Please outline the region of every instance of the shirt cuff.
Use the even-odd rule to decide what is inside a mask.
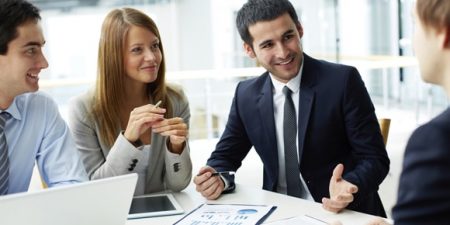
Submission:
[[[230,187],[228,180],[223,176],[224,175],[219,174],[220,177],[224,183],[224,190],[222,191],[228,191]]]

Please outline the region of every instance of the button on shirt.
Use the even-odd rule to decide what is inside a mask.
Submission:
[[[49,187],[65,184],[82,182],[88,180],[85,170],[81,162],[68,128],[65,122],[60,115],[56,104],[51,98],[41,92],[34,92],[20,95],[16,97],[10,107],[4,110],[10,114],[10,118],[6,121],[5,130],[6,138],[8,146],[8,153],[10,165],[9,186],[8,194],[22,192],[27,192],[32,175],[34,166],[36,162],[42,177],[46,182]]]
[[[282,91],[284,86],[288,86],[292,92],[291,96],[294,104],[297,117],[297,128],[298,126],[299,98],[300,92],[300,88],[301,78],[303,67],[303,63],[298,74],[286,84],[279,81],[275,79],[273,75],[270,72],[270,76],[273,86],[273,97],[274,115],[276,130],[277,141],[278,155],[278,163],[279,167],[278,176],[278,181],[277,192],[287,194],[286,174],[284,169],[285,167],[284,153],[283,130],[283,122],[284,108],[285,96]],[[313,200],[312,196],[309,191],[301,175],[299,174],[303,186],[306,191],[306,200]],[[298,134],[296,137],[297,148],[299,146],[298,139]]]

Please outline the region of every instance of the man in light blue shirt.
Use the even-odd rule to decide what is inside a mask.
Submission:
[[[39,10],[31,4],[23,0],[1,0],[0,5],[0,117],[0,183],[0,195],[27,191],[31,178],[34,166],[36,161],[43,179],[49,187],[65,184],[87,181],[87,176],[79,157],[67,126],[59,113],[56,103],[48,96],[43,93],[36,92],[39,88],[38,82],[40,71],[48,67],[48,63],[43,55],[42,48],[45,42],[40,24]]]

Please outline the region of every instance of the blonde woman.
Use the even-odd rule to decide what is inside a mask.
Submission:
[[[153,20],[145,14],[135,9],[125,8],[112,10],[103,21],[99,46],[97,82],[95,89],[77,97],[71,102],[69,124],[85,167],[90,179],[96,179],[131,173],[138,173],[139,177],[135,195],[150,193],[166,190],[179,191],[183,189],[189,184],[192,174],[192,163],[189,155],[188,134],[188,127],[190,116],[188,101],[180,88],[165,83],[165,70],[164,53],[160,35],[157,27]]]

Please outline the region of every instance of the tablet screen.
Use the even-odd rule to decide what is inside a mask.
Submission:
[[[130,213],[137,213],[150,212],[161,211],[174,210],[175,208],[171,203],[167,196],[155,196],[151,197],[139,198],[134,198],[132,201],[131,207],[130,209]]]
[[[170,194],[154,194],[156,195],[151,195],[137,196],[133,198],[132,203],[130,209],[128,218],[136,218],[158,216],[162,216],[169,215],[180,214],[184,212],[183,210],[176,201],[174,197]]]

